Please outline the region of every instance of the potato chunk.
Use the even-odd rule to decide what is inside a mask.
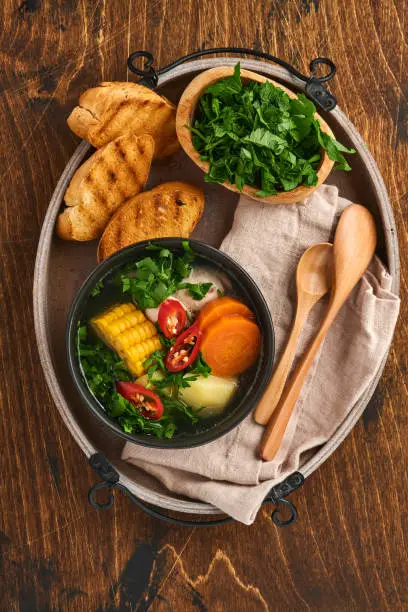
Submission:
[[[202,408],[199,413],[200,417],[207,418],[221,414],[236,392],[238,385],[238,380],[235,378],[227,378],[211,375],[206,378],[200,375],[196,381],[191,382],[191,386],[181,390],[181,397],[188,405],[197,410]]]

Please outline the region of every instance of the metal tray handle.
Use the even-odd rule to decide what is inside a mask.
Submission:
[[[152,89],[157,86],[159,77],[167,72],[180,65],[191,60],[204,56],[217,53],[221,53],[249,55],[276,63],[305,83],[305,92],[323,111],[332,111],[337,106],[337,98],[327,90],[323,84],[333,78],[336,72],[336,66],[330,59],[322,57],[315,58],[310,63],[311,76],[304,75],[287,62],[270,54],[246,48],[234,47],[218,47],[193,52],[176,60],[164,67],[156,70],[153,66],[154,62],[154,58],[151,52],[141,50],[133,52],[129,57],[127,61],[127,65],[130,71],[141,77],[140,83]],[[329,73],[320,77],[314,75],[319,64],[329,67]],[[138,58],[145,58],[144,69],[137,68],[134,63]]]
[[[119,474],[112,465],[102,453],[95,453],[89,457],[89,463],[102,479],[91,488],[88,494],[88,498],[91,505],[98,510],[107,510],[114,504],[114,489],[122,491],[129,499],[145,512],[151,516],[177,526],[198,527],[218,526],[233,521],[232,516],[221,519],[205,521],[192,521],[170,517],[147,505],[121,484]],[[273,503],[276,507],[271,515],[272,521],[279,527],[291,525],[297,520],[298,516],[297,510],[293,503],[286,499],[286,496],[301,486],[305,480],[301,472],[294,472],[281,483],[273,487],[262,503]],[[99,503],[96,499],[96,494],[103,489],[108,489],[109,493],[108,500],[104,503]],[[291,513],[287,519],[279,519],[279,514],[285,508]]]

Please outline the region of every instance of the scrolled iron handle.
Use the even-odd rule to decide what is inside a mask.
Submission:
[[[141,509],[152,517],[177,526],[198,527],[219,526],[233,521],[233,517],[226,517],[222,519],[203,521],[193,521],[175,518],[166,515],[147,505],[120,483],[118,473],[112,465],[102,453],[95,453],[89,457],[89,463],[102,479],[91,488],[88,494],[88,500],[95,509],[106,510],[114,504],[114,489],[119,490]],[[272,488],[263,503],[273,503],[276,507],[271,516],[272,521],[279,527],[287,526],[294,523],[298,519],[298,514],[294,505],[283,497],[303,485],[304,480],[303,475],[296,471],[281,483]],[[96,494],[103,489],[109,490],[109,498],[104,504],[97,501]],[[282,504],[290,510],[291,514],[289,518],[283,521],[279,518]]]
[[[129,70],[141,78],[140,83],[153,89],[157,86],[159,77],[174,68],[188,61],[212,54],[221,53],[251,55],[255,57],[273,62],[284,68],[290,73],[305,83],[305,92],[319,107],[326,111],[330,111],[334,109],[337,104],[336,98],[327,90],[323,84],[333,78],[336,73],[336,66],[329,58],[321,57],[313,59],[310,63],[310,67],[311,75],[308,76],[301,73],[293,66],[284,60],[267,53],[246,48],[236,47],[218,47],[207,49],[199,50],[179,58],[167,65],[157,70],[153,67],[154,59],[152,53],[142,50],[134,52],[128,57],[127,64]],[[329,72],[322,76],[314,76],[318,66],[328,66]],[[138,68],[135,64],[135,60],[142,58],[145,60],[143,69]]]

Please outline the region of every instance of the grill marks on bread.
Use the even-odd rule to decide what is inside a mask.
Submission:
[[[180,148],[175,127],[176,107],[166,99],[146,87],[135,83],[105,82],[96,87],[89,89],[81,95],[78,106],[74,108],[67,121],[69,126],[74,133],[87,140],[98,149],[114,139],[129,132],[136,134],[150,134],[154,139],[155,143],[154,158],[161,158],[172,154]]]
[[[145,87],[134,83],[105,82],[83,93],[68,120],[68,124],[74,133],[87,140],[98,149],[74,174],[65,196],[66,209],[59,215],[57,222],[57,234],[62,238],[72,240],[90,240],[102,236],[99,246],[98,256],[101,260],[122,247],[140,240],[168,236],[188,236],[200,218],[204,208],[204,195],[202,190],[183,182],[166,183],[148,192],[141,193],[146,182],[153,157],[162,158],[175,152],[180,148],[175,129],[176,107],[165,98]]]
[[[199,188],[184,182],[168,182],[131,198],[115,213],[103,234],[98,247],[98,261],[102,260],[123,247],[136,242],[162,237],[188,237],[195,227],[203,212],[204,206],[204,192]],[[183,202],[183,206],[178,205],[178,200]]]
[[[116,139],[94,153],[75,173],[65,195],[66,208],[57,220],[57,233],[61,238],[69,240],[90,240],[100,237],[110,218],[127,199],[141,192],[146,182],[149,172],[154,150],[154,139],[148,135],[136,136],[131,133]]]

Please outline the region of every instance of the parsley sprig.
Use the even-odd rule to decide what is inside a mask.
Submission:
[[[298,94],[297,99],[291,99],[285,92],[268,81],[259,83],[253,81],[243,84],[240,74],[240,63],[236,63],[233,76],[223,79],[208,87],[199,102],[198,115],[191,129],[194,147],[201,155],[201,160],[209,162],[209,171],[205,178],[207,182],[223,183],[228,180],[240,190],[246,185],[258,188],[257,195],[263,198],[281,191],[290,191],[300,185],[313,186],[317,184],[317,172],[321,159],[321,148],[326,150],[330,159],[336,162],[336,168],[348,171],[352,169],[342,153],[355,153],[354,149],[349,149],[321,130],[319,121],[314,117],[317,107],[303,94]]]
[[[97,282],[91,291],[91,297],[94,297],[99,296],[104,286],[104,282],[101,280]]]
[[[122,292],[131,296],[141,310],[156,307],[168,297],[180,289],[187,289],[190,295],[197,300],[201,300],[207,293],[211,287],[212,283],[190,283],[183,280],[190,275],[193,268],[194,254],[188,241],[183,241],[183,253],[175,255],[168,249],[162,248],[157,245],[151,244],[146,248],[151,251],[151,256],[146,257],[135,263],[131,263],[123,269],[117,277],[117,282],[122,286]]]

